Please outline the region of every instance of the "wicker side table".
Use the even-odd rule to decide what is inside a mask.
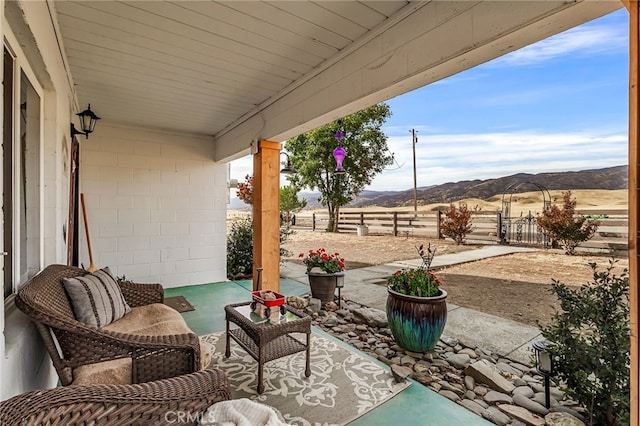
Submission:
[[[306,361],[305,376],[309,377],[311,373],[310,366],[310,347],[311,317],[287,305],[283,305],[287,312],[276,320],[270,320],[259,323],[253,320],[251,315],[250,302],[245,302],[225,306],[226,326],[226,341],[225,358],[230,357],[230,339],[234,340],[258,362],[258,380],[257,393],[264,393],[263,374],[264,363],[302,351],[306,351]],[[306,342],[295,337],[290,333],[306,333]],[[231,329],[230,323],[236,324],[236,328]]]

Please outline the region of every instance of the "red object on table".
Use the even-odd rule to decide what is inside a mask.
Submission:
[[[272,291],[252,291],[252,298],[253,302],[260,303],[268,307],[277,306],[281,305],[285,303],[285,296],[279,293]],[[272,293],[275,295],[275,299],[269,300],[265,299],[263,295],[263,294],[267,293]]]
[[[285,296],[277,292],[276,292],[270,290],[264,291],[252,291],[252,301],[250,305],[251,310],[255,311],[258,303],[266,307],[266,316],[268,317],[270,314],[270,308],[274,306],[280,306],[280,313],[284,315],[284,310]],[[268,293],[272,293],[275,297],[275,299],[266,299],[264,295]]]

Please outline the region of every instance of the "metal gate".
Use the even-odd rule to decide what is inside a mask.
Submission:
[[[549,239],[538,225],[537,218],[529,211],[528,215],[516,218],[503,218],[501,230],[502,228],[501,242],[504,244],[528,245],[540,246],[546,248],[551,244]]]
[[[551,207],[551,197],[549,191],[542,185],[532,182],[522,182],[509,185],[502,198],[501,231],[501,244],[533,245],[547,248],[550,244],[550,240],[538,225],[537,218],[529,211],[528,215],[517,217],[510,217],[511,211],[511,205],[513,194],[525,185],[533,185],[542,193],[543,199],[543,212]],[[509,191],[507,198],[506,191]]]

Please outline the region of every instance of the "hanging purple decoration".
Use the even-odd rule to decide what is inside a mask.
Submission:
[[[333,154],[337,164],[336,171],[335,169],[334,174],[344,174],[345,172],[343,165],[343,161],[346,155],[346,152],[344,148],[339,146],[334,149]],[[339,145],[345,136],[343,130],[337,130],[335,134],[335,138],[336,138]],[[339,119],[337,123],[339,128],[341,128],[343,123]]]
[[[343,167],[343,161],[346,156],[346,152],[344,148],[340,147],[338,147],[334,149],[333,154],[337,164],[336,171],[335,169],[334,174],[343,174],[346,172],[345,171]]]

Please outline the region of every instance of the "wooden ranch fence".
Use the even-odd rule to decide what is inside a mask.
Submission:
[[[353,212],[340,212],[338,228],[340,232],[352,232],[364,236],[369,234],[390,235],[401,237],[409,237],[442,238],[440,228],[442,212],[378,211],[369,211]],[[468,244],[503,244],[541,246],[547,247],[550,243],[537,227],[534,215],[530,212],[527,216],[507,218],[503,218],[500,212],[480,212],[472,212],[473,231],[465,237]],[[582,249],[601,251],[628,250],[628,210],[609,210],[607,211],[581,211],[580,213],[593,217],[600,222],[599,230],[592,239],[580,245]],[[313,213],[299,212],[295,219],[295,228],[322,231],[327,229],[329,218],[327,213]]]

